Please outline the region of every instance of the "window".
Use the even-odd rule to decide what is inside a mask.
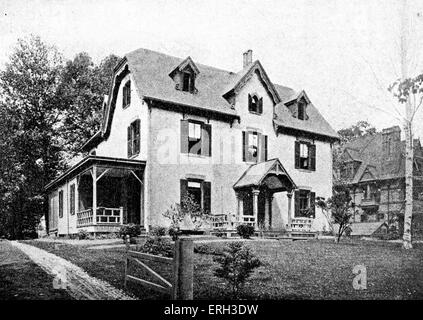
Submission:
[[[70,214],[73,215],[75,214],[75,184],[72,184],[70,187]]]
[[[189,151],[190,153],[202,155],[201,154],[201,125],[200,123],[196,123],[190,122],[189,125],[188,143]]]
[[[63,216],[63,191],[61,191],[63,190],[59,191],[59,217],[62,218]]]
[[[123,89],[123,100],[122,104],[123,108],[124,108],[130,105],[131,95],[131,85],[130,81],[127,81],[124,86]]]
[[[140,151],[140,120],[138,119],[131,123],[131,124],[127,129],[127,143],[128,157],[131,157],[138,154]]]
[[[315,193],[308,190],[299,190],[295,192],[295,217],[303,217],[314,218],[315,216]]]
[[[191,154],[205,156],[211,156],[211,125],[202,122],[190,120],[181,120],[181,153]]]
[[[193,92],[195,89],[195,84],[194,75],[191,73],[187,72],[183,72],[182,75],[182,91]]]
[[[302,102],[298,102],[298,119],[303,120],[305,119],[305,103],[301,101]]]
[[[248,110],[252,113],[254,113],[261,114],[262,112],[263,98],[258,98],[256,94],[252,95],[249,94],[248,97]]]
[[[316,147],[315,145],[308,142],[296,141],[295,144],[295,168],[298,169],[303,169],[313,171],[315,171],[316,161]]]
[[[181,195],[180,199],[181,203],[186,196],[191,195],[194,200],[205,213],[210,213],[211,207],[211,184],[210,182],[197,179],[180,179]]]
[[[267,141],[267,136],[255,131],[243,131],[243,161],[248,162],[258,162],[267,161],[267,148],[268,150]]]

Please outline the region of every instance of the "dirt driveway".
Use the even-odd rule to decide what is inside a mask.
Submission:
[[[15,248],[18,249],[24,253],[35,263],[39,266],[46,272],[53,277],[53,286],[58,289],[65,289],[74,299],[93,300],[132,300],[133,298],[129,296],[122,291],[112,286],[108,283],[102,280],[89,276],[84,270],[70,262],[64,259],[46,251],[24,243],[13,241],[9,243]]]

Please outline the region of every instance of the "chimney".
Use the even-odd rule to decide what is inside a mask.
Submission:
[[[389,161],[397,159],[400,154],[401,146],[401,130],[399,126],[394,126],[392,127],[386,128],[382,130],[382,136],[383,138],[382,143],[382,147],[383,157],[385,161]]]
[[[247,51],[243,53],[243,67],[244,69],[249,66],[252,62],[252,50],[251,49],[247,50]]]

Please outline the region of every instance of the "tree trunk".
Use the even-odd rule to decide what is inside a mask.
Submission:
[[[405,104],[405,120],[404,127],[406,139],[405,172],[405,202],[404,223],[403,246],[406,250],[412,248],[411,235],[411,225],[413,205],[413,145],[412,120],[412,109],[409,95]],[[401,73],[402,81],[406,80],[409,77],[407,65],[408,64],[407,57],[408,53],[407,50],[408,42],[407,44],[408,26],[408,0],[403,0],[402,4],[401,35]]]
[[[406,121],[405,130],[406,140],[405,179],[405,203],[404,222],[403,245],[404,249],[411,249],[412,247],[411,237],[412,223],[413,199],[413,148],[413,140],[411,123]],[[409,101],[407,101],[407,107],[405,108],[409,108]]]

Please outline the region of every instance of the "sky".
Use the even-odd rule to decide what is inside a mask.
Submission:
[[[401,0],[258,0],[229,0],[225,1],[181,0],[176,1],[160,0],[73,0],[0,0],[0,69],[4,67],[18,39],[33,34],[38,35],[47,43],[56,45],[66,58],[70,59],[80,52],[85,51],[97,62],[112,52],[122,57],[126,53],[141,47],[184,58],[190,56],[197,62],[236,72],[242,68],[242,52],[253,49],[253,60],[260,60],[272,82],[305,91],[313,103],[336,130],[349,126],[360,120],[366,120],[380,129],[401,123],[404,106],[396,104],[386,88],[400,76],[400,17]],[[414,75],[423,72],[423,1],[409,0],[409,24],[407,42],[409,48],[407,57],[409,74]],[[423,138],[423,109],[416,115],[415,134]]]

